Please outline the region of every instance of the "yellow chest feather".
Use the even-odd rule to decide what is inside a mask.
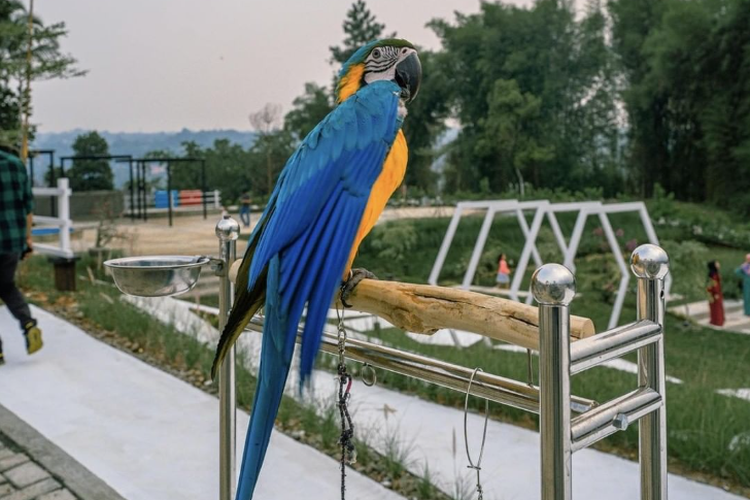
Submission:
[[[385,160],[383,169],[373,186],[369,200],[364,212],[345,271],[345,276],[349,271],[361,242],[374,226],[391,196],[402,182],[405,175],[408,157],[408,148],[403,131],[399,130],[391,149]]]

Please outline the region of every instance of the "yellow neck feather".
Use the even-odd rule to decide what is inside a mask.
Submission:
[[[337,104],[342,102],[359,90],[365,67],[364,64],[357,64],[350,67],[346,75],[343,76],[339,82],[337,88]]]

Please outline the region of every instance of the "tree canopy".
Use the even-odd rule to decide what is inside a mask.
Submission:
[[[18,146],[20,140],[22,124],[20,119],[22,108],[28,105],[31,110],[31,97],[21,82],[28,78],[33,81],[80,76],[86,73],[76,68],[76,61],[72,56],[62,53],[59,42],[67,35],[66,24],[61,22],[45,25],[38,16],[34,16],[31,52],[31,64],[27,66],[27,52],[29,40],[28,29],[28,11],[20,0],[0,0],[0,144],[12,147]]]
[[[113,175],[109,161],[105,159],[94,159],[88,160],[74,159],[72,166],[66,173],[69,179],[71,190],[76,191],[113,190]],[[109,156],[109,148],[105,139],[95,131],[91,131],[78,136],[72,146],[75,156]]]
[[[410,104],[404,128],[410,151],[405,185],[425,193],[492,196],[523,196],[523,187],[574,191],[597,190],[605,197],[626,196],[649,197],[661,187],[677,199],[713,203],[750,215],[750,0],[608,0],[591,0],[578,12],[570,1],[538,0],[527,8],[498,2],[483,2],[477,14],[456,14],[453,20],[435,19],[428,24],[442,42],[439,50],[420,50],[424,76],[419,97]],[[256,123],[259,139],[249,151],[219,142],[202,152],[218,170],[238,168],[221,159],[218,151],[244,165],[226,186],[211,182],[232,198],[248,187],[257,195],[267,194],[293,148],[333,108],[332,89],[310,81],[280,123],[268,128]],[[362,44],[385,35],[386,29],[363,0],[356,0],[344,16],[342,45],[329,48],[333,73]],[[0,99],[0,107],[13,105],[11,96]]]

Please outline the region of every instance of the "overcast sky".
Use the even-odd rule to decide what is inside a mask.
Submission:
[[[305,81],[330,82],[329,47],[343,40],[341,23],[352,0],[36,0],[35,10],[45,23],[65,21],[70,34],[63,42],[63,50],[77,57],[82,68],[90,71],[85,77],[61,81],[38,82],[33,86],[34,120],[42,133],[78,128],[117,131],[175,131],[183,128],[198,129],[231,128],[249,130],[248,114],[269,102],[281,104],[286,112],[295,96],[301,95]],[[434,17],[453,19],[454,10],[466,13],[479,11],[479,0],[369,0],[368,5],[387,29],[421,46],[437,48],[440,41],[423,25]]]

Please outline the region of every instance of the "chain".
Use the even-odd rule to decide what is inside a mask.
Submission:
[[[470,453],[468,439],[468,405],[471,388],[477,373],[484,370],[480,368],[476,368],[471,375],[467,389],[465,401],[464,414],[464,437],[467,457],[469,464],[467,468],[475,470],[477,475],[476,491],[478,500],[483,500],[483,489],[481,483],[480,473],[481,469],[481,463],[484,451],[486,438],[489,410],[489,401],[485,399],[485,417],[481,445],[479,455],[476,464],[473,461]]]
[[[343,323],[343,312],[339,312],[337,307],[338,325],[338,357],[337,377],[339,385],[338,394],[338,405],[341,421],[341,431],[339,442],[341,449],[340,465],[341,477],[341,499],[345,500],[345,490],[346,464],[352,464],[356,463],[356,450],[353,441],[354,433],[354,429],[350,413],[349,414],[348,403],[351,395],[352,377],[347,371],[345,362],[346,332]]]

